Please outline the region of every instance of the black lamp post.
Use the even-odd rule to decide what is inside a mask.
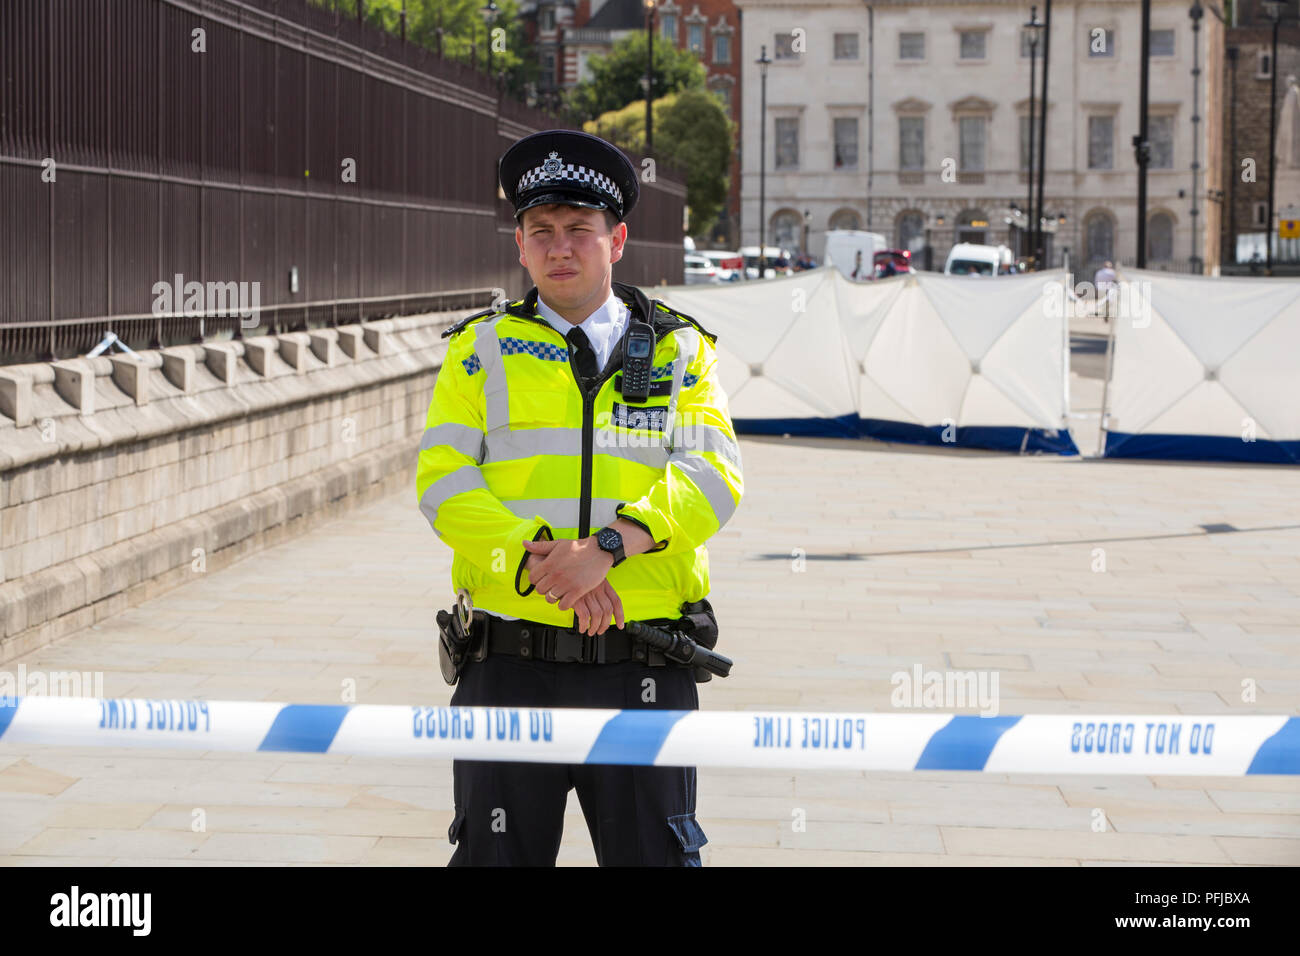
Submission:
[[[772,61],[767,57],[765,45],[761,45],[761,55],[756,61],[760,70],[760,206],[759,279],[765,278],[765,183],[766,161],[765,134],[766,130],[766,83],[768,67]]]
[[[809,256],[809,234],[811,218],[811,213],[809,209],[805,209],[803,215],[803,255],[806,260]]]
[[[1037,18],[1037,6],[1031,6],[1031,19],[1023,27],[1029,31],[1029,40],[1031,56],[1031,68],[1028,127],[1029,132],[1027,177],[1029,186],[1028,199],[1022,248],[1022,254],[1032,255],[1035,249],[1033,242],[1035,217],[1034,194],[1034,141],[1036,64],[1039,33],[1043,25]]]
[[[488,76],[492,74],[492,27],[499,9],[494,0],[488,0],[488,2],[480,11],[485,23],[485,30],[487,37],[487,56],[486,60]]]
[[[1272,23],[1272,44],[1270,58],[1271,83],[1270,88],[1269,165],[1268,196],[1268,216],[1265,233],[1266,253],[1266,274],[1271,276],[1273,272],[1274,223],[1275,209],[1276,133],[1276,116],[1278,64],[1277,60],[1279,24],[1285,3],[1275,0],[1264,0],[1264,5]]]
[[[1189,16],[1192,22],[1193,38],[1193,66],[1192,70],[1193,92],[1192,118],[1193,146],[1191,201],[1190,217],[1192,237],[1192,249],[1190,264],[1193,273],[1200,274],[1202,270],[1197,224],[1199,213],[1198,201],[1199,181],[1199,124],[1201,118],[1199,114],[1199,78],[1200,74],[1199,51],[1199,38],[1200,24],[1204,11],[1199,0],[1194,0],[1189,10]]]
[[[1038,119],[1037,215],[1031,215],[1031,227],[1034,231],[1035,266],[1040,269],[1046,267],[1042,234],[1039,227],[1045,196],[1046,140],[1050,51],[1052,0],[1045,0],[1044,20],[1042,29],[1043,63]]]
[[[647,154],[652,151],[653,124],[652,107],[652,99],[654,28],[656,5],[656,0],[643,0],[646,11],[647,57],[645,82],[646,96],[645,127],[645,147]]]
[[[1150,158],[1149,129],[1149,77],[1151,0],[1142,0],[1141,9],[1139,111],[1139,133],[1132,138],[1138,170],[1137,197],[1137,246],[1136,265],[1140,270],[1146,267],[1147,249],[1146,230],[1147,188],[1147,171]]]

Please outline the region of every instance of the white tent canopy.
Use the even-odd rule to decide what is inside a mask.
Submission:
[[[1300,462],[1300,280],[1190,277],[1127,269],[1121,277],[1131,293],[1114,322],[1114,358],[1107,398],[1108,415],[1105,454],[1109,457],[1206,458],[1272,462]]]
[[[883,439],[1073,454],[1077,451],[1067,431],[1068,343],[1064,310],[1051,308],[1045,289],[1063,289],[1064,273],[978,278],[918,274],[864,283],[851,282],[833,269],[821,268],[778,280],[710,286],[675,287],[659,292],[667,302],[718,335],[720,377],[738,430],[753,432],[875,436]]]

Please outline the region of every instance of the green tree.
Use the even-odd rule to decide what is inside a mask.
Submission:
[[[433,51],[439,48],[438,30],[442,29],[441,44],[442,55],[447,59],[467,64],[473,62],[479,70],[485,70],[489,39],[487,23],[482,12],[488,0],[406,0],[407,41]],[[537,58],[519,20],[519,0],[495,0],[498,9],[493,26],[501,28],[492,55],[493,73],[505,72],[507,89],[516,95],[521,94],[526,83],[536,80],[538,72]],[[364,19],[369,25],[400,36],[403,0],[363,0]],[[355,19],[358,0],[309,0],[317,6],[336,11],[342,16]]]
[[[644,109],[647,51],[644,31],[630,34],[615,44],[610,54],[589,60],[591,79],[575,87],[570,96],[571,107],[585,119],[594,119],[608,112],[618,110],[636,100],[641,100]],[[706,70],[693,52],[678,49],[671,43],[662,40],[654,44],[652,73],[653,81],[653,95],[657,98],[686,89],[704,89]]]
[[[653,101],[654,154],[685,171],[689,217],[688,232],[693,236],[705,236],[711,230],[726,199],[729,186],[728,169],[735,129],[718,98],[702,89],[688,89]],[[645,104],[643,100],[604,114],[584,125],[584,129],[624,148],[634,155],[645,151]]]

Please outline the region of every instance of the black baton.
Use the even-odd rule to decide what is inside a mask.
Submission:
[[[720,677],[728,677],[733,661],[728,658],[700,645],[687,634],[677,631],[668,631],[636,621],[626,621],[623,630],[635,638],[642,641],[650,647],[663,653],[665,657],[680,663],[693,665]]]

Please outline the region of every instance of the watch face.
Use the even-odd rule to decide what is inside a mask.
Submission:
[[[597,536],[598,545],[604,550],[612,551],[622,546],[622,542],[621,535],[616,531],[607,528],[601,530]]]

